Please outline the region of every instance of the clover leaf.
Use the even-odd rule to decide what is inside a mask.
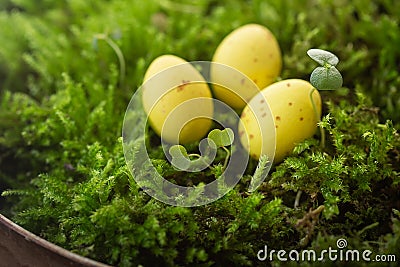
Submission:
[[[228,146],[232,144],[234,139],[234,133],[232,129],[228,128],[227,128],[223,130],[216,129],[212,130],[208,135],[208,138],[212,140],[218,148],[219,147],[223,147]]]
[[[186,147],[184,147],[180,145],[174,145],[170,147],[169,152],[172,158],[171,160],[171,164],[175,167],[182,170],[185,170],[189,168],[191,164],[191,161],[185,148]]]
[[[186,171],[193,171],[203,169],[209,166],[215,157],[217,148],[221,148],[226,151],[226,157],[222,168],[225,169],[227,165],[231,152],[225,147],[232,144],[234,139],[234,133],[232,129],[228,128],[222,130],[216,129],[211,131],[208,135],[208,139],[203,139],[200,143],[200,148],[201,154],[188,154],[186,148],[181,145],[174,145],[169,148],[169,153],[171,157],[171,164],[179,170]],[[196,157],[197,159],[192,160],[191,157]]]
[[[310,77],[310,83],[316,88],[320,90],[331,90],[339,88],[342,86],[343,80],[341,75],[339,71],[333,66],[329,67],[317,67],[312,73]]]
[[[327,64],[332,65],[330,66],[335,66],[338,64],[339,60],[337,56],[332,53],[331,52],[319,49],[309,49],[307,52],[307,53],[311,58],[322,66],[324,66]]]
[[[332,90],[340,88],[342,86],[343,82],[342,76],[336,67],[339,61],[338,57],[331,52],[319,49],[311,49],[306,52],[312,59],[322,66],[315,68],[310,77],[310,82],[316,89],[321,90]]]

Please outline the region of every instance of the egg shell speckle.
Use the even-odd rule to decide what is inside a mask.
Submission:
[[[143,108],[148,115],[148,120],[151,127],[164,141],[174,144],[180,143],[181,144],[189,143],[200,140],[208,133],[212,124],[213,108],[212,96],[209,88],[201,74],[191,65],[181,58],[173,55],[164,55],[157,58],[151,63],[146,72],[144,79],[142,95]]]
[[[255,24],[248,24],[238,28],[225,37],[215,51],[213,58],[213,62],[225,64],[234,68],[246,75],[257,85],[259,90],[274,82],[280,74],[282,66],[282,61],[280,48],[276,39],[269,29],[261,25]],[[246,100],[250,100],[257,92],[248,92],[246,87],[238,83],[232,87],[236,94],[220,86],[213,86],[213,92],[216,97],[236,109],[242,109],[246,104]],[[220,77],[219,73],[211,73],[212,80],[229,79],[229,77]],[[245,98],[242,101],[241,97]]]
[[[275,127],[275,153],[274,162],[277,163],[283,160],[285,156],[289,155],[296,144],[304,140],[313,136],[317,128],[317,119],[315,115],[309,95],[313,87],[309,82],[298,79],[291,79],[278,82],[271,85],[262,90],[261,93],[254,97],[244,109],[241,116],[241,123],[239,126],[239,132],[241,132],[241,140],[243,145],[249,152],[252,157],[258,159],[261,154],[271,155],[271,149],[270,145],[273,141],[272,130],[268,129],[260,130],[259,122],[262,122],[270,127]],[[316,89],[313,94],[313,99],[317,109],[319,119],[321,115],[321,97]],[[271,116],[266,116],[265,106],[260,101],[267,101],[271,112]]]

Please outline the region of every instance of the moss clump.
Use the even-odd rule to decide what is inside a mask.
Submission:
[[[305,4],[294,1],[200,1],[196,2],[142,1],[134,4],[130,1],[70,1],[62,5],[56,1],[19,1],[5,1],[0,17],[4,29],[0,34],[3,48],[0,52],[1,97],[0,104],[0,189],[2,193],[0,210],[28,229],[65,248],[100,261],[121,266],[141,265],[265,265],[257,260],[257,252],[265,246],[275,249],[293,249],[312,248],[319,250],[335,245],[338,238],[346,237],[349,248],[370,249],[376,254],[395,254],[400,251],[399,196],[400,137],[395,128],[399,127],[398,79],[399,43],[398,24],[399,4],[381,0],[366,5],[364,1],[310,1]],[[195,208],[183,208],[164,205],[146,195],[137,185],[127,169],[122,150],[121,129],[125,109],[134,90],[142,81],[145,68],[157,55],[173,52],[189,60],[209,60],[221,39],[234,28],[248,22],[256,22],[267,26],[275,33],[282,47],[285,69],[282,78],[297,77],[307,79],[313,64],[304,53],[311,47],[319,47],[335,52],[342,60],[339,66],[347,88],[321,94],[325,101],[322,124],[327,134],[326,146],[321,150],[317,136],[296,146],[292,156],[273,168],[269,177],[255,193],[246,193],[256,162],[251,162],[247,173],[235,188],[215,203]],[[156,167],[181,183],[195,178],[206,182],[218,176],[226,154],[218,155],[213,168],[196,177],[176,171],[168,165],[153,134],[149,131],[147,138],[152,144],[151,156]],[[106,34],[120,47],[126,61],[126,76],[121,83],[118,58],[105,42],[92,43],[98,33]],[[267,264],[279,266],[278,260]],[[297,197],[298,207],[293,208]]]
[[[397,197],[399,193],[399,167],[398,163],[400,138],[390,121],[379,125],[377,110],[371,107],[363,95],[359,92],[356,105],[343,100],[335,104],[328,101],[329,115],[324,116],[323,125],[329,135],[326,149],[322,151],[316,139],[307,140],[296,147],[293,155],[274,168],[271,177],[255,193],[249,194],[245,192],[252,175],[247,175],[234,189],[217,202],[197,208],[182,208],[169,206],[152,199],[139,188],[128,172],[122,150],[121,139],[109,140],[87,140],[90,144],[75,151],[79,141],[62,142],[65,152],[51,160],[51,164],[58,164],[58,168],[53,168],[31,180],[27,188],[5,191],[4,196],[18,196],[15,220],[31,231],[41,234],[45,238],[70,250],[102,261],[123,266],[134,264],[156,265],[160,263],[172,265],[193,263],[249,265],[257,262],[256,254],[266,243],[269,247],[298,249],[310,247],[315,248],[321,247],[340,237],[347,236],[351,245],[371,248],[374,252],[391,253],[397,249],[399,236],[395,209],[399,209]],[[44,141],[44,148],[59,136],[52,130],[65,126],[66,120],[60,119],[70,105],[65,105],[50,118],[52,127],[46,127],[45,135],[50,141],[41,138],[36,140]],[[82,86],[73,86],[67,79],[68,87],[58,92],[64,98],[73,92],[83,91]],[[292,208],[297,190],[304,191],[298,208]],[[306,215],[321,206],[325,207],[320,218]],[[166,160],[159,159],[152,162],[165,171]],[[45,107],[33,107],[36,113],[44,113]],[[171,168],[168,176],[182,175]],[[86,135],[77,133],[70,136],[84,139]],[[363,241],[371,241],[367,247]],[[373,242],[380,240],[378,245]]]

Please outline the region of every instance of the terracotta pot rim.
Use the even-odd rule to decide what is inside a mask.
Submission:
[[[12,265],[13,264],[22,264],[25,266],[40,266],[35,263],[39,263],[42,266],[74,266],[109,267],[109,265],[104,264],[79,255],[71,252],[52,243],[28,231],[1,214],[0,215],[0,259],[2,254],[7,255],[6,262]]]

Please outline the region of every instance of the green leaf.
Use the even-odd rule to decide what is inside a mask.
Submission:
[[[331,66],[332,67],[317,67],[312,73],[310,79],[311,84],[316,88],[319,90],[332,90],[340,88],[342,86],[343,80],[341,75],[337,69],[335,67]]]
[[[188,154],[187,153],[186,148],[181,145],[174,145],[170,147],[169,152],[172,157],[180,157],[184,156],[184,157],[188,158]]]
[[[307,53],[311,58],[322,66],[324,66],[327,64],[332,65],[330,66],[335,66],[338,64],[339,60],[337,56],[332,53],[331,52],[319,49],[309,49],[307,52]]]
[[[173,145],[169,150],[169,152],[172,158],[171,163],[173,166],[179,169],[183,170],[187,170],[189,167],[191,163],[191,162],[188,155],[186,150],[185,147],[184,147],[180,145]]]
[[[234,133],[232,129],[228,128],[227,128],[223,130],[216,129],[212,130],[208,135],[208,138],[212,140],[216,145],[217,147],[221,147],[228,146],[232,144],[234,139]]]

